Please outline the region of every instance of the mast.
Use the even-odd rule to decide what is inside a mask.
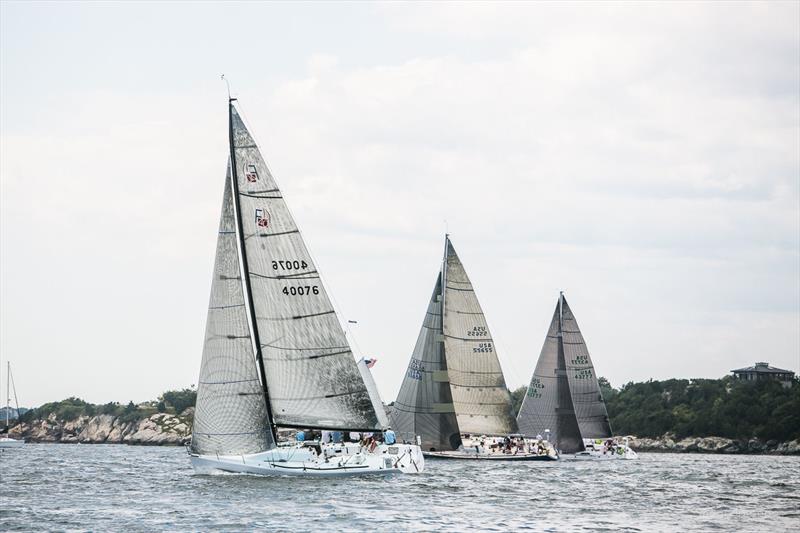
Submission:
[[[10,360],[7,363],[7,384],[6,393],[7,397],[6,412],[6,431],[10,436]]]
[[[444,334],[444,325],[445,307],[446,285],[447,258],[448,254],[449,234],[446,232],[445,237],[444,251],[441,270],[442,288],[441,296],[442,304],[441,311],[442,315],[441,326],[442,330],[442,334]],[[444,359],[446,362],[446,351]]]
[[[271,435],[274,442],[277,442],[276,428],[274,422],[262,353],[262,349],[258,331],[250,283],[249,271],[245,249],[242,220],[240,209],[240,202],[233,128],[233,103],[237,99],[229,97],[229,140],[231,164],[231,174],[234,210],[237,232],[239,253],[243,286],[251,326],[250,328],[260,375]]]

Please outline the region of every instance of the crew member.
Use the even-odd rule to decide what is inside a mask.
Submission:
[[[384,431],[384,443],[388,445],[391,445],[396,443],[396,437],[395,432],[390,428],[392,427],[387,427],[386,431]]]

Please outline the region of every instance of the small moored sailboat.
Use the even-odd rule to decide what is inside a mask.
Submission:
[[[574,315],[561,292],[537,365],[517,417],[520,431],[527,435],[549,434],[563,458],[604,460],[611,459],[633,459],[637,454],[624,442],[617,442],[613,437],[606,408],[588,349]]]
[[[10,360],[7,364],[7,369],[6,392],[7,401],[5,409],[5,428],[4,430],[5,436],[0,436],[0,448],[17,448],[21,447],[26,443],[21,439],[15,439],[10,437],[10,425],[11,401],[12,387],[15,400],[16,408],[16,417],[18,421],[20,415],[18,402],[16,398],[16,391],[11,373]]]
[[[230,158],[225,186],[190,452],[192,466],[201,474],[221,471],[273,475],[336,476],[372,474],[415,473],[423,470],[424,459],[418,446],[411,444],[354,444],[314,442],[278,443],[277,428],[315,429],[380,433],[385,426],[376,407],[383,406],[372,381],[366,385],[346,338],[316,267],[276,183],[231,99],[229,103]]]
[[[404,380],[392,410],[392,421],[401,437],[409,440],[419,435],[424,455],[432,457],[460,459],[513,460],[548,460],[557,458],[555,450],[545,443],[526,439],[519,435],[511,404],[511,400],[488,325],[469,278],[448,236],[446,236],[444,258]]]

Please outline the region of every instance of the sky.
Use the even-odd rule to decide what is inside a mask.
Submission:
[[[564,290],[588,344],[597,372],[616,385],[653,378],[716,378],[758,361],[800,372],[800,3],[332,3],[46,3],[0,2],[0,358],[11,361],[21,405],[31,406],[76,395],[93,403],[143,401],[197,383],[228,148],[225,76],[295,216],[343,321],[357,321],[348,334],[357,356],[378,357],[373,373],[384,401],[394,400],[418,334],[441,260],[446,230],[478,291],[510,388],[529,382],[560,290]]]

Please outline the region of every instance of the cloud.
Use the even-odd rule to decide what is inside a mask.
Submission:
[[[209,42],[200,29],[263,15],[264,5],[199,20],[187,34],[167,20],[156,36],[167,56],[198,50],[180,69],[157,47],[122,48],[117,38],[109,46],[143,66],[135,83],[127,70],[101,62],[113,83],[89,90],[73,81],[39,102],[6,111],[2,123],[2,349],[21,363],[20,375],[36,376],[31,397],[39,402],[81,393],[94,401],[141,399],[196,381],[227,147],[223,92],[199,57],[231,57],[244,114],[293,211],[345,319],[356,319],[357,349],[381,359],[374,372],[385,400],[393,399],[415,341],[441,258],[443,234],[448,228],[481,300],[512,386],[526,382],[535,364],[559,289],[566,290],[600,373],[617,383],[651,377],[716,376],[759,359],[797,370],[800,347],[800,54],[797,4],[680,4],[595,6],[436,4],[370,7],[358,12],[374,31],[365,45],[362,27],[342,24],[335,38],[317,36],[314,16],[289,39],[248,33],[244,42]],[[271,69],[264,59],[281,45],[291,66]],[[39,76],[62,69],[39,57]],[[95,59],[75,56],[90,76]],[[21,36],[13,50],[22,57],[25,41]]]

